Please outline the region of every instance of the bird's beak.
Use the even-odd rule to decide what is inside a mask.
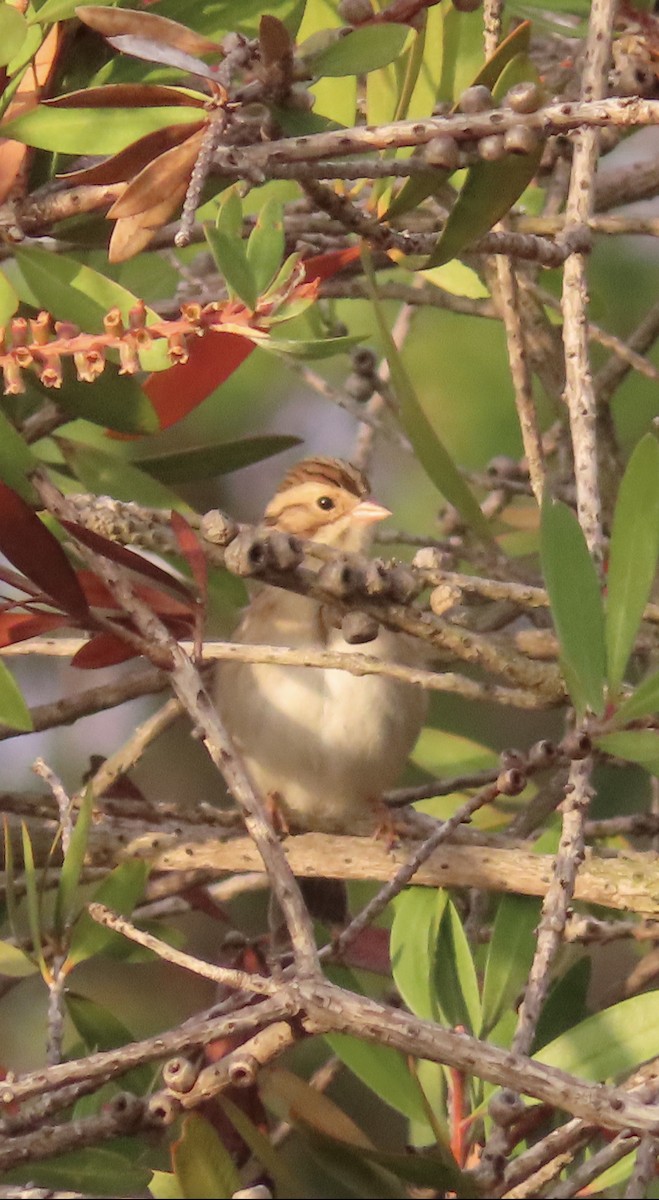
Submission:
[[[371,499],[361,500],[352,513],[352,518],[360,523],[369,524],[385,519],[393,514],[390,510]]]

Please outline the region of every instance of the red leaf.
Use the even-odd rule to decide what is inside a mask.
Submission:
[[[191,95],[189,93],[162,85],[147,85],[128,83],[126,84],[110,84],[76,91],[44,101],[49,107],[72,108],[113,107],[121,108],[134,107],[177,107],[182,106],[204,107],[204,97]]]
[[[207,561],[203,553],[198,536],[182,515],[175,511],[171,512],[171,524],[181,552],[189,566],[199,591],[201,602],[205,601],[207,590]]]
[[[139,656],[139,652],[134,646],[110,633],[101,633],[90,639],[73,657],[70,665],[82,669],[96,669],[115,665]]]
[[[189,358],[185,364],[177,364],[167,370],[151,374],[144,385],[144,390],[156,410],[162,429],[168,428],[191,412],[237,369],[256,347],[250,339],[237,334],[211,330],[202,337],[190,341],[189,348]]]
[[[88,605],[74,569],[58,541],[21,497],[0,480],[0,548],[7,558],[45,592],[58,606],[81,622],[85,622],[89,615]]]
[[[61,524],[77,539],[94,551],[138,574],[150,579],[157,584],[170,590],[182,597],[187,606],[190,602],[189,592],[185,584],[150,560],[74,522],[62,520]]]
[[[0,646],[4,647],[50,631],[59,627],[66,626],[69,622],[65,616],[52,613],[29,613],[8,612],[0,614]]]
[[[331,277],[345,266],[359,258],[361,253],[359,245],[339,250],[333,251],[309,257],[302,262],[305,272],[305,282],[310,282],[316,279],[323,280]]]
[[[203,651],[203,635],[208,596],[208,571],[207,560],[202,551],[198,536],[181,514],[172,510],[171,519],[171,524],[181,551],[190,568],[193,578],[197,585],[199,596],[194,613],[194,640],[195,644],[194,653],[196,658],[200,659]]]

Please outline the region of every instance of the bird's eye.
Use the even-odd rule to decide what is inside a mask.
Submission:
[[[329,511],[335,507],[335,503],[330,496],[320,496],[317,501],[317,506],[324,511]]]

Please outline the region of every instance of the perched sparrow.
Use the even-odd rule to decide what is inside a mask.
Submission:
[[[275,803],[291,828],[337,832],[372,830],[383,821],[376,810],[382,793],[396,782],[422,726],[426,708],[425,694],[419,688],[382,676],[358,676],[335,669],[225,662],[216,669],[216,702],[254,784]],[[287,473],[265,511],[263,524],[346,551],[364,551],[370,542],[373,524],[391,513],[368,497],[367,480],[352,464],[330,458],[312,457],[298,463]],[[259,585],[234,634],[237,642],[350,652],[356,648],[344,641],[336,611],[318,601],[266,585]],[[380,627],[378,635],[363,648],[370,655],[397,662],[416,662],[413,640]]]

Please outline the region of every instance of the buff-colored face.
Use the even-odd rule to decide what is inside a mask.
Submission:
[[[302,461],[287,474],[265,512],[265,523],[283,531],[349,551],[360,551],[370,542],[370,525],[390,515],[388,510],[367,497],[368,485],[363,475],[349,464],[321,458],[314,458]]]

